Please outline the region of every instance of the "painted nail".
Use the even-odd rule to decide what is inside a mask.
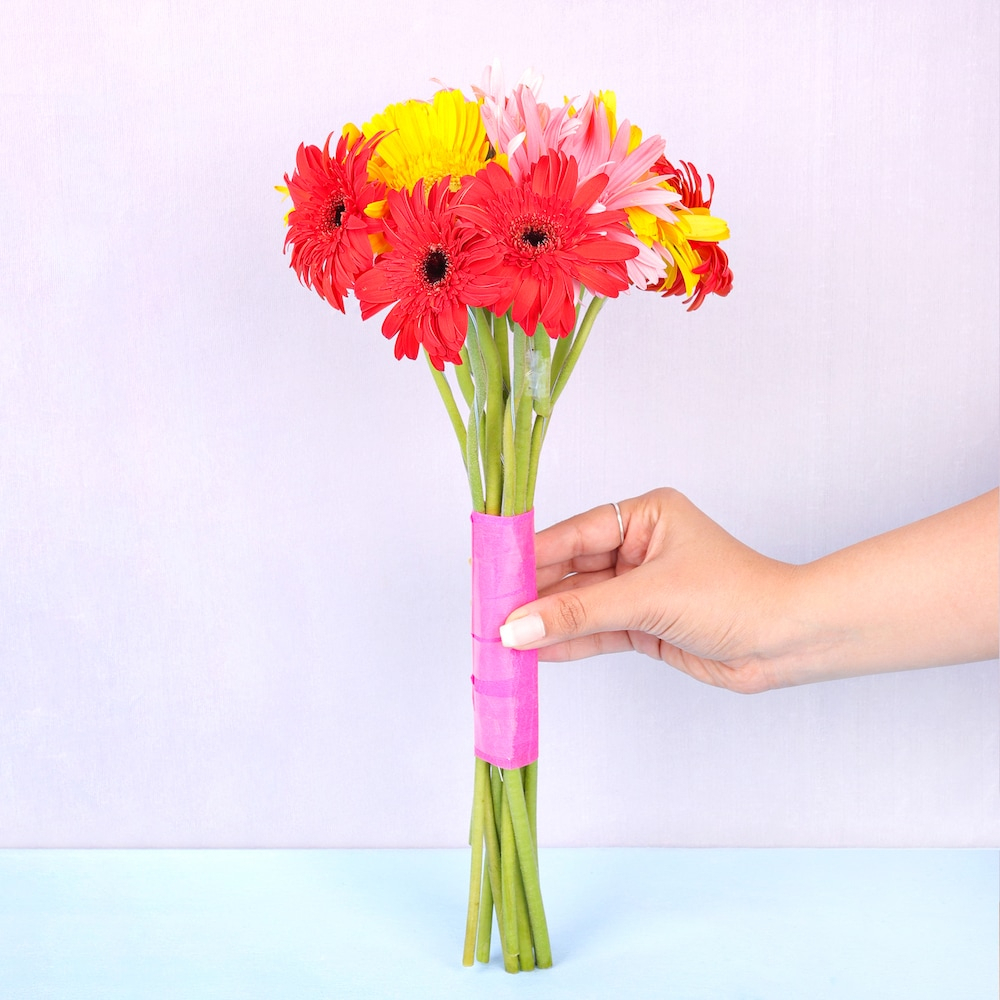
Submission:
[[[503,646],[510,648],[517,648],[532,644],[545,636],[545,626],[542,618],[536,614],[531,614],[515,620],[499,627],[500,636]]]

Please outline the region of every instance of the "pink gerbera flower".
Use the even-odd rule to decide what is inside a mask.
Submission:
[[[453,211],[457,193],[450,191],[450,177],[445,176],[425,193],[423,181],[418,181],[410,195],[404,190],[387,192],[389,215],[381,221],[392,248],[379,256],[373,267],[358,277],[355,286],[363,320],[393,304],[381,327],[386,338],[396,337],[394,356],[415,359],[423,345],[436,369],[443,370],[445,362],[461,364],[460,352],[467,332],[468,306],[491,306],[497,301],[499,280],[493,270],[498,250],[494,237],[462,224]]]
[[[558,152],[567,136],[578,128],[578,124],[570,115],[569,104],[555,109],[538,100],[543,78],[530,72],[525,73],[511,94],[506,93],[502,72],[498,63],[485,69],[482,88],[472,88],[481,100],[481,116],[489,139],[497,153],[507,156],[507,165],[513,177],[519,181],[530,171],[532,165],[548,152]]]
[[[665,142],[659,135],[652,135],[632,148],[632,127],[627,119],[616,126],[605,103],[590,94],[576,117],[578,128],[566,138],[562,148],[565,153],[577,159],[582,177],[586,178],[598,172],[605,173],[609,179],[600,200],[606,209],[643,209],[658,218],[671,219],[671,205],[679,201],[679,195],[662,184],[664,178],[654,172],[655,164],[662,158]],[[624,239],[636,247],[636,253],[628,265],[629,279],[640,288],[663,279],[665,270],[662,258],[629,231]]]
[[[607,183],[607,176],[599,173],[580,185],[576,161],[562,154],[553,153],[540,157],[520,183],[495,163],[488,164],[464,191],[456,211],[476,230],[491,234],[499,246],[498,273],[508,287],[493,307],[498,315],[511,308],[513,319],[531,337],[540,322],[552,338],[567,336],[575,326],[575,301],[581,285],[598,295],[615,297],[629,286],[625,262],[636,255],[637,249],[620,238],[627,233],[624,211],[602,211],[598,201]]]

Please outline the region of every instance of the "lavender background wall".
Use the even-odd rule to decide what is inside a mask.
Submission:
[[[423,364],[396,363],[376,325],[334,313],[286,270],[278,184],[297,148],[406,96],[430,96],[433,77],[466,88],[496,54],[514,77],[527,65],[546,73],[549,100],[601,86],[617,90],[620,110],[717,179],[716,211],[731,224],[735,292],[687,316],[678,302],[635,294],[607,307],[553,423],[536,495],[538,524],[663,484],[676,485],[737,536],[770,555],[799,562],[966,499],[996,485],[998,470],[998,11],[988,0],[673,5],[550,1],[489,16],[451,0],[363,5],[228,3],[96,3],[9,11],[0,43],[0,741],[0,845],[459,845],[465,841],[472,771],[468,683],[468,501],[451,431]],[[995,845],[1000,843],[1000,687],[996,662],[856,680],[746,698],[703,687],[659,664],[626,655],[541,669],[541,839],[548,844],[777,845]]]

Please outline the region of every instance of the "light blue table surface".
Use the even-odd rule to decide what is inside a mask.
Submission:
[[[550,969],[508,976],[495,953],[492,964],[465,970],[460,963],[468,873],[468,850],[316,850],[0,851],[0,998],[4,1000],[160,998],[175,1000],[337,1000],[344,998],[602,998],[861,1000],[997,1000],[1000,860],[996,851],[542,849],[540,863],[555,965]]]

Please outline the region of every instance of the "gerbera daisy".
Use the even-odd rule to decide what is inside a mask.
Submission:
[[[411,191],[421,179],[427,188],[448,175],[452,190],[458,190],[464,177],[475,174],[487,161],[490,155],[490,147],[477,102],[467,101],[458,90],[442,90],[435,93],[431,102],[413,100],[391,105],[363,126],[366,137],[382,133],[384,137],[370,166],[370,173],[390,189]]]
[[[627,233],[623,211],[603,211],[598,203],[607,182],[606,174],[598,174],[580,185],[576,161],[562,154],[552,153],[541,157],[519,184],[498,165],[490,163],[463,192],[456,211],[476,229],[494,235],[499,246],[498,272],[509,288],[493,307],[498,315],[512,308],[512,318],[531,337],[540,322],[552,338],[567,336],[575,326],[575,301],[581,285],[600,296],[614,297],[629,287],[625,262],[637,254],[636,247],[621,240]]]
[[[653,286],[654,290],[663,292],[664,296],[686,295],[689,311],[697,309],[708,294],[728,295],[732,288],[733,276],[726,254],[718,242],[729,237],[729,229],[724,221],[710,214],[714,188],[713,178],[708,174],[709,194],[705,196],[700,174],[692,164],[682,161],[680,170],[662,157],[653,167],[680,195],[681,204],[675,212],[672,224],[660,224],[658,235],[671,260],[664,281]]]
[[[543,78],[530,72],[525,73],[511,95],[506,95],[500,63],[495,63],[484,72],[482,88],[472,88],[481,99],[481,113],[490,142],[499,153],[507,155],[509,171],[519,182],[530,170],[532,164],[548,152],[559,152],[566,137],[580,126],[572,117],[569,105],[556,109],[538,100]]]
[[[389,213],[384,223],[392,248],[379,256],[374,266],[356,279],[355,290],[364,320],[394,302],[381,327],[386,338],[396,337],[394,356],[415,359],[422,345],[436,368],[443,371],[445,362],[461,364],[460,351],[466,336],[469,306],[493,306],[501,292],[494,266],[498,251],[495,239],[461,223],[454,213],[455,194],[450,189],[450,178],[445,176],[425,192],[422,180],[417,182],[412,193],[389,191],[387,195]]]
[[[380,231],[379,222],[365,214],[365,209],[383,197],[384,185],[368,180],[368,164],[379,136],[363,141],[358,130],[348,127],[338,142],[334,157],[329,152],[330,136],[323,147],[300,145],[296,157],[296,168],[291,178],[285,175],[286,187],[294,205],[286,218],[289,227],[285,240],[285,249],[292,245],[290,265],[304,285],[311,287],[328,303],[344,312],[343,298],[360,273],[371,266],[373,258],[372,238]]]
[[[662,157],[665,142],[658,134],[643,140],[641,130],[624,120],[619,127],[616,121],[614,92],[606,91],[596,95],[590,94],[579,111],[574,113],[578,128],[564,141],[563,150],[578,160],[581,177],[586,178],[598,172],[607,174],[608,182],[600,200],[605,208],[626,210],[630,218],[636,213],[660,219],[672,219],[671,206],[680,200],[678,193],[665,183],[652,169]],[[629,281],[643,288],[663,280],[667,271],[663,257],[631,231],[626,239],[636,247],[636,255],[628,264]]]
[[[497,62],[485,70],[482,88],[473,88],[482,100],[482,114],[491,143],[508,155],[508,169],[517,182],[523,179],[542,156],[552,152],[561,152],[576,159],[581,181],[603,172],[609,179],[600,200],[605,209],[638,209],[669,218],[668,204],[678,200],[677,194],[649,171],[665,149],[663,139],[656,135],[643,142],[640,130],[625,121],[619,130],[616,121],[614,92],[606,91],[589,95],[579,111],[568,101],[555,110],[538,100],[542,78],[527,72],[511,95],[505,95],[502,72]],[[643,288],[662,281],[667,273],[664,258],[626,229],[610,237],[634,246],[635,252],[626,264],[629,281]]]

